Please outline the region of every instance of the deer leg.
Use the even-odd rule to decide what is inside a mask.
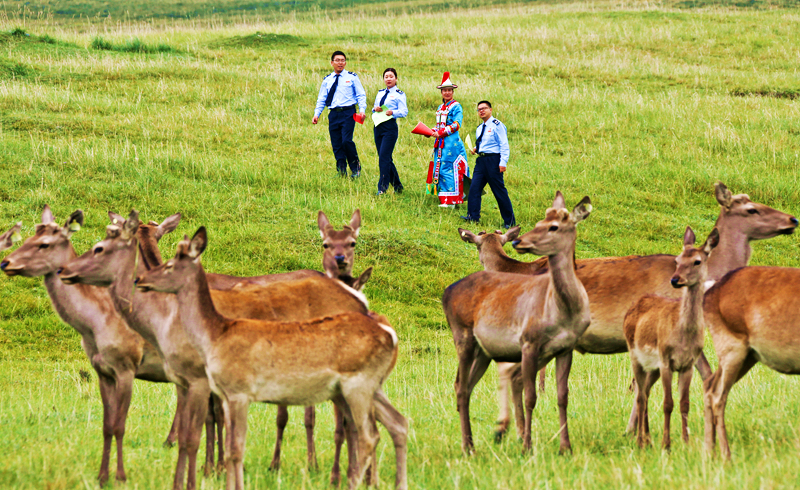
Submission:
[[[571,368],[573,351],[569,350],[568,352],[556,358],[556,370],[557,392],[561,433],[560,454],[572,453],[571,444],[569,438],[567,419],[568,397],[568,379]]]
[[[395,490],[405,490],[408,488],[407,477],[407,442],[408,424],[406,418],[392,406],[383,391],[380,388],[373,397],[376,415],[381,424],[387,429],[393,442],[396,454],[396,477]]]
[[[634,394],[634,400],[628,422],[625,432],[627,434],[634,434],[638,429],[638,395],[639,393],[638,384],[635,377],[630,384],[629,388]]]
[[[214,418],[216,425],[216,432],[218,453],[217,466],[218,473],[224,469],[225,453],[225,439],[224,437],[225,421],[223,405],[221,398],[215,394],[212,393],[211,397],[214,399]]]
[[[462,442],[462,451],[466,454],[471,454],[474,450],[474,445],[469,414],[469,403],[472,390],[482,376],[491,361],[480,349],[474,337],[470,336],[462,342],[457,342],[457,347],[459,351],[459,361],[458,372],[455,384],[455,389],[457,397],[457,404],[461,422]]]
[[[700,354],[695,363],[695,367],[700,374],[702,379],[705,380],[709,378],[712,374],[712,370],[710,365],[707,359],[701,350]]]
[[[305,413],[304,422],[306,430],[308,467],[314,471],[318,470],[318,466],[314,438],[315,416],[316,415],[315,406],[312,405],[305,407]]]
[[[531,439],[532,413],[536,404],[537,398],[535,378],[538,371],[539,353],[539,345],[527,342],[524,342],[522,346],[521,375],[523,382],[523,389],[525,397],[525,426],[523,436],[523,447],[526,452],[531,449]]]
[[[543,395],[545,391],[546,366],[544,366],[540,369],[539,374],[539,392]]]
[[[126,421],[131,402],[133,386],[134,374],[131,370],[126,372],[119,373],[114,391],[115,406],[114,435],[116,440],[117,450],[117,463],[116,480],[124,482],[127,478],[124,468],[123,455],[123,443]]]
[[[366,393],[364,388],[357,387],[349,390],[345,385],[343,393],[350,411],[344,413],[351,428],[352,437],[358,441],[355,445],[357,458],[356,469],[353,475],[349,475],[349,485],[351,489],[357,488],[363,479],[366,471],[372,463],[372,458],[377,440],[376,434],[372,434],[372,425],[370,419],[370,413],[372,409],[372,394]]]
[[[682,438],[684,443],[688,443],[689,439],[688,422],[688,418],[690,407],[690,388],[693,372],[691,368],[680,373],[679,376],[680,408],[682,427]]]
[[[717,372],[721,372],[718,381],[716,393],[712,393],[712,404],[713,416],[716,428],[716,433],[719,440],[721,453],[726,460],[730,460],[731,456],[724,419],[724,413],[727,401],[728,394],[733,385],[751,369],[758,362],[753,353],[745,348],[735,353],[729,351],[727,356],[720,359],[720,368]],[[740,354],[734,357],[734,354]]]
[[[181,415],[181,427],[179,433],[179,457],[173,486],[173,490],[181,490],[183,486],[184,471],[187,473],[186,482],[186,490],[194,490],[196,486],[196,458],[202,432],[202,428],[205,421],[208,408],[208,400],[211,393],[207,383],[203,381],[193,381],[186,393],[186,405],[184,411]]]
[[[269,469],[276,472],[280,467],[281,449],[284,431],[288,421],[288,407],[279,405],[277,410],[276,425],[276,439],[273,457]]]
[[[341,478],[340,467],[341,448],[345,438],[344,425],[344,417],[339,405],[335,404],[334,406],[335,428],[334,436],[335,450],[333,466],[331,471],[330,482],[332,486],[338,486]]]
[[[244,485],[243,461],[245,449],[247,426],[247,416],[249,403],[245,397],[228,398],[224,408],[226,415],[226,420],[229,420],[229,428],[228,437],[229,441],[228,448],[227,473],[226,486],[227,490],[243,490]]]
[[[716,434],[715,430],[716,422],[713,413],[713,393],[716,392],[719,379],[720,369],[719,369],[709,377],[703,384],[704,416],[704,437],[706,452],[710,454],[713,453],[716,443]]]
[[[369,418],[370,432],[375,439],[375,443],[373,447],[373,452],[371,456],[371,464],[367,467],[365,475],[366,486],[379,486],[379,477],[377,453],[377,444],[380,438],[380,434],[377,425],[374,407],[370,407],[369,414]]]
[[[176,417],[179,421],[178,434],[178,456],[173,483],[173,490],[182,490],[186,470],[187,448],[188,418],[187,409],[188,411],[188,389],[181,386],[176,385],[181,393],[178,398],[183,397],[184,401],[181,408],[182,408],[180,415]]]
[[[653,386],[660,378],[658,369],[646,373],[644,389],[647,401],[648,400]],[[644,407],[644,431],[648,446],[652,444],[652,439],[651,439],[649,423],[649,409],[647,402]]]
[[[164,447],[173,447],[177,441],[180,424],[180,415],[183,411],[185,404],[185,391],[184,391],[176,385],[176,393],[177,403],[176,410],[172,425],[168,434],[167,438],[164,443]]]
[[[204,467],[204,476],[206,477],[210,476],[214,468],[215,433],[215,420],[214,416],[215,410],[215,404],[213,395],[209,397],[208,403],[209,405],[205,421],[206,435],[206,455]]]
[[[499,413],[495,431],[495,442],[500,443],[508,429],[510,419],[509,412],[509,404],[508,393],[511,381],[511,369],[512,363],[497,363],[498,373],[498,382],[497,393],[499,409]]]
[[[635,380],[636,391],[635,409],[634,413],[636,417],[636,438],[638,447],[643,448],[645,444],[644,420],[646,411],[647,399],[647,394],[645,390],[638,388],[645,386],[647,374],[637,360],[632,357],[632,369]]]
[[[660,371],[664,392],[663,410],[664,414],[664,430],[662,438],[662,448],[669,452],[671,445],[670,428],[671,416],[674,406],[674,402],[672,392],[672,372],[669,368],[669,362],[662,362],[662,367]]]
[[[109,478],[109,468],[110,456],[113,434],[113,418],[114,414],[111,399],[113,395],[114,386],[114,380],[97,371],[98,375],[99,387],[103,408],[103,425],[102,429],[103,435],[103,446],[100,471],[98,475],[98,482],[101,487],[105,485]]]
[[[521,367],[521,363],[515,363],[511,378],[511,388],[514,410],[515,422],[518,438],[522,439],[525,427],[525,412],[523,400],[523,381]]]

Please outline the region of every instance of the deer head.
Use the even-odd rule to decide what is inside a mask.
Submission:
[[[698,248],[693,247],[696,241],[695,234],[691,228],[687,226],[683,240],[683,250],[681,254],[677,256],[675,260],[677,265],[676,270],[670,281],[671,285],[675,288],[688,287],[704,283],[706,279],[708,270],[707,261],[713,250],[719,242],[719,234],[718,229],[714,228],[703,245]]]
[[[719,227],[725,227],[727,231],[735,230],[747,237],[748,240],[759,240],[771,238],[781,234],[786,235],[792,234],[798,225],[798,221],[795,217],[765,205],[751,201],[747,194],[733,195],[723,183],[717,182],[715,186],[715,197],[722,208],[717,225]]]
[[[137,289],[142,292],[153,291],[176,294],[187,283],[187,278],[197,274],[201,267],[200,258],[207,246],[208,240],[206,228],[202,225],[190,240],[187,235],[177,244],[175,256],[158,266],[137,277],[136,284]]]
[[[348,275],[348,276],[341,275],[336,260],[330,255],[324,254],[323,259],[323,265],[327,276],[331,279],[338,280],[359,292],[361,292],[371,276],[373,269],[374,268],[370,267],[364,271],[361,275],[356,278]]]
[[[19,248],[4,259],[0,264],[0,268],[9,276],[21,275],[27,277],[36,277],[57,272],[61,267],[74,257],[74,250],[69,240],[72,234],[80,228],[84,221],[83,210],[77,210],[72,213],[63,226],[59,226],[55,221],[50,207],[45,205],[42,215],[42,222],[35,226],[35,235],[24,242]]]
[[[341,275],[346,276],[351,276],[354,258],[354,250],[361,223],[361,217],[360,210],[356,209],[352,216],[350,223],[341,230],[335,230],[330,223],[324,212],[319,211],[318,218],[318,226],[323,242],[324,255],[329,255],[334,258]]]
[[[563,195],[558,190],[552,206],[546,210],[545,218],[537,223],[533,229],[512,242],[512,246],[520,253],[533,253],[537,255],[543,255],[552,256],[574,247],[576,235],[576,225],[590,215],[592,208],[590,199],[587,195],[576,205],[571,214],[566,208]]]

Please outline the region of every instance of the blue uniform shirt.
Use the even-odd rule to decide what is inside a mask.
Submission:
[[[375,100],[374,107],[379,107],[380,102],[387,90],[389,90],[389,93],[384,104],[389,110],[393,111],[392,118],[405,118],[408,114],[408,110],[406,102],[406,95],[395,86],[390,89],[384,89],[379,91]]]
[[[507,135],[507,130],[503,123],[491,116],[487,122],[480,124],[476,131],[476,141],[480,137],[484,124],[486,129],[481,140],[479,148],[479,153],[499,153],[501,157],[499,167],[506,167],[510,154],[510,150]]]
[[[357,75],[355,73],[343,70],[340,75],[338,84],[330,108],[346,107],[358,104],[361,113],[366,111],[366,94]],[[315,117],[319,117],[323,112],[328,93],[336,78],[336,73],[333,72],[323,79],[319,93],[315,109]]]

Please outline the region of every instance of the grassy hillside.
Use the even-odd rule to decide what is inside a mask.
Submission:
[[[676,443],[671,455],[639,450],[622,433],[631,398],[626,389],[630,376],[627,356],[578,356],[571,377],[570,423],[575,456],[557,458],[555,397],[552,389],[538,402],[533,454],[522,455],[517,440],[493,445],[494,375],[489,373],[472,399],[477,456],[462,457],[454,393],[455,355],[439,301],[444,287],[480,268],[474,247],[458,240],[461,210],[440,210],[423,191],[431,141],[409,133],[418,120],[432,125],[442,71],[450,70],[465,111],[465,130],[472,134],[479,121],[473,110],[478,99],[491,99],[496,117],[508,125],[512,154],[506,179],[519,224],[530,230],[560,189],[572,205],[589,194],[596,210],[578,231],[578,257],[677,252],[687,223],[704,239],[719,212],[712,186],[718,179],[755,200],[797,215],[800,114],[796,55],[800,49],[800,12],[775,3],[756,3],[750,8],[679,4],[622,7],[608,3],[482,5],[400,2],[327,11],[308,2],[270,3],[269,14],[244,10],[238,15],[168,20],[178,4],[162,3],[143,13],[120,14],[122,4],[103,7],[115,13],[102,22],[91,11],[99,6],[70,3],[79,14],[57,14],[57,1],[29,13],[11,1],[0,18],[0,198],[0,224],[24,220],[23,235],[29,236],[47,202],[60,220],[82,207],[88,223],[73,239],[80,254],[103,236],[107,209],[123,213],[134,207],[148,220],[182,212],[181,227],[161,242],[165,257],[172,254],[177,238],[206,224],[211,241],[203,262],[208,270],[243,275],[320,267],[321,250],[315,215],[320,208],[339,226],[359,207],[364,217],[355,270],[376,267],[366,291],[373,309],[389,316],[402,340],[401,360],[386,389],[389,396],[411,420],[409,479],[414,488],[687,487],[792,487],[797,479],[797,381],[758,367],[732,392],[728,423],[735,459],[728,467],[702,456],[699,377],[693,390],[691,447]],[[90,488],[100,459],[100,405],[96,387],[77,373],[89,368],[77,335],[54,316],[41,280],[0,277],[0,449],[8,456],[0,475],[0,488]],[[358,72],[372,102],[385,67],[396,67],[410,107],[394,156],[407,192],[376,199],[377,159],[370,126],[357,127],[356,138],[364,169],[358,182],[337,179],[325,124],[310,125],[316,93],[333,49],[348,53],[348,69]],[[162,488],[172,473],[176,452],[160,448],[175,404],[170,388],[141,383],[136,386],[126,441],[130,488]],[[274,408],[254,406],[246,465],[252,487],[324,488],[326,474],[305,472],[300,412],[293,412],[282,473],[268,473]],[[800,266],[796,236],[755,243],[752,264]],[[331,460],[331,418],[323,411],[318,439],[324,468]],[[491,194],[484,198],[484,223],[473,230],[498,228],[502,222]],[[386,435],[381,446],[384,479],[390,482],[392,454]],[[654,428],[661,425],[659,388],[650,402]],[[204,488],[223,488],[221,481],[204,480]],[[203,4],[181,6],[208,15]]]

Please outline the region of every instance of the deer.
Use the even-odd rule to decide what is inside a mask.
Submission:
[[[223,400],[228,434],[227,489],[243,489],[243,463],[247,426],[247,411],[251,402],[265,402],[289,405],[306,405],[332,400],[344,414],[351,429],[349,435],[357,453],[356,471],[350,477],[350,488],[358,487],[371,460],[378,437],[370,419],[373,413],[389,432],[395,445],[397,474],[395,488],[406,489],[407,421],[391,404],[381,388],[396,362],[398,338],[391,326],[376,319],[377,315],[350,312],[303,322],[277,322],[225,317],[216,310],[200,259],[208,244],[206,228],[201,226],[190,240],[187,235],[178,245],[175,257],[138,277],[136,283],[139,291],[157,291],[176,295],[184,328],[206,361],[209,378],[213,389]]]
[[[718,357],[718,369],[704,382],[704,417],[705,447],[708,453],[713,455],[718,437],[721,453],[725,460],[732,459],[725,423],[725,410],[729,393],[734,384],[744,377],[752,367],[759,362],[780,373],[800,375],[800,358],[797,347],[800,343],[800,323],[797,313],[799,305],[797,287],[800,282],[800,268],[752,266],[735,270],[725,276],[706,292],[704,307],[705,317]]]
[[[615,354],[627,352],[627,343],[624,336],[623,327],[624,316],[637,300],[646,293],[678,299],[681,295],[668,284],[675,268],[673,255],[659,254],[657,255],[616,257],[576,260],[577,274],[589,296],[592,314],[591,324],[579,340],[575,350],[583,354]],[[709,258],[707,286],[733,270],[747,265],[752,252],[751,242],[794,233],[799,221],[793,216],[757,202],[753,202],[747,194],[734,195],[721,181],[715,184],[715,198],[721,208],[714,227],[719,230],[719,243],[713,255]],[[697,369],[704,381],[711,375],[711,367],[702,353],[698,358]],[[626,430],[629,434],[634,431],[637,418],[636,407],[634,403]],[[546,271],[547,265],[541,260],[531,263],[531,274],[540,273],[537,264]]]
[[[651,444],[650,439],[647,407],[650,391],[659,373],[664,389],[664,428],[662,448],[669,451],[671,446],[670,425],[674,403],[672,393],[672,381],[673,371],[678,373],[683,442],[689,443],[688,418],[690,405],[689,392],[694,366],[703,349],[705,330],[703,307],[705,284],[708,273],[708,260],[719,241],[719,231],[715,228],[700,247],[695,248],[696,237],[691,227],[686,227],[683,239],[683,249],[676,259],[676,269],[670,281],[671,286],[682,291],[681,300],[652,295],[643,296],[627,313],[624,320],[624,330],[636,383],[639,388],[637,396],[637,443],[640,448]]]
[[[514,226],[504,233],[498,230],[493,233],[480,232],[477,235],[466,229],[458,228],[459,235],[464,242],[476,244],[479,254],[479,259],[485,271],[526,274],[543,273],[543,269],[539,259],[533,262],[525,262],[514,259],[508,256],[503,249],[504,245],[518,237],[520,230],[520,226]],[[500,409],[495,432],[495,442],[501,442],[508,429],[510,421],[508,392],[510,387],[514,406],[515,422],[518,437],[522,437],[524,430],[524,407],[522,397],[521,363],[513,363],[497,362],[498,376],[498,386],[497,390],[498,404]],[[544,393],[546,369],[544,366],[540,371],[539,378],[539,392]]]
[[[525,451],[531,450],[532,412],[536,402],[535,376],[539,369],[555,358],[560,426],[560,453],[571,452],[567,422],[568,380],[574,347],[589,325],[591,318],[587,293],[575,273],[574,254],[577,224],[587,218],[591,212],[591,200],[585,196],[570,212],[566,208],[564,196],[558,191],[544,218],[531,230],[511,243],[518,253],[533,253],[547,257],[549,273],[532,276],[520,274],[480,271],[472,274],[446,288],[441,302],[452,333],[458,357],[458,369],[455,388],[462,435],[462,449],[467,455],[474,451],[469,409],[471,393],[492,361],[520,362],[525,396],[525,423],[523,442]]]
[[[356,209],[352,215],[350,223],[341,230],[336,230],[330,223],[324,212],[318,211],[318,225],[323,242],[324,254],[332,255],[336,261],[342,276],[350,276],[352,272],[355,244],[361,224],[361,217],[360,210]],[[294,280],[312,277],[323,277],[323,273],[313,270],[301,270],[289,272],[249,277],[240,277],[222,274],[208,273],[210,287],[215,290],[228,290],[240,285],[264,285],[289,280]]]
[[[35,228],[35,235],[29,238],[16,250],[0,262],[0,268],[9,276],[37,277],[42,276],[53,308],[62,320],[81,334],[81,345],[98,377],[100,394],[103,402],[103,449],[98,481],[102,487],[108,480],[112,441],[116,440],[117,461],[116,476],[117,481],[126,481],[123,453],[123,442],[126,420],[131,400],[134,378],[155,382],[166,382],[167,378],[162,361],[154,348],[128,326],[115,309],[108,290],[82,285],[68,287],[58,279],[58,270],[77,256],[69,238],[84,224],[84,212],[76,209],[62,226],[57,225],[50,207],[45,205],[40,222]],[[156,232],[155,240],[172,230],[162,228]]]
[[[157,347],[174,375],[172,379],[186,398],[181,416],[182,426],[179,432],[179,455],[173,487],[181,488],[188,463],[187,488],[194,488],[197,445],[200,438],[200,430],[208,410],[209,387],[204,364],[197,351],[190,343],[177,314],[177,301],[174,295],[155,293],[133,295],[133,276],[155,266],[156,262],[139,259],[150,254],[142,251],[155,246],[152,240],[138,242],[137,231],[142,228],[136,211],[132,211],[127,219],[116,216],[116,223],[107,227],[106,238],[97,244],[88,252],[65,266],[61,274],[62,281],[69,283],[81,282],[111,289],[114,305],[131,326]],[[338,296],[311,299],[310,293],[288,297],[284,294],[281,300],[286,311],[297,310],[304,303],[313,303],[338,313],[349,308],[362,312],[368,312],[366,298],[339,281],[333,281],[326,277],[318,278],[308,277],[304,281],[328,281],[337,285]],[[212,291],[212,296],[229,297],[254,286],[240,285],[229,291]],[[217,304],[224,312],[234,308],[248,309],[255,300],[250,299],[231,305]],[[264,287],[282,288],[291,281],[281,281]],[[276,441],[276,453],[279,457],[279,446]],[[332,478],[339,477],[332,471]],[[179,220],[179,214],[172,217]]]

